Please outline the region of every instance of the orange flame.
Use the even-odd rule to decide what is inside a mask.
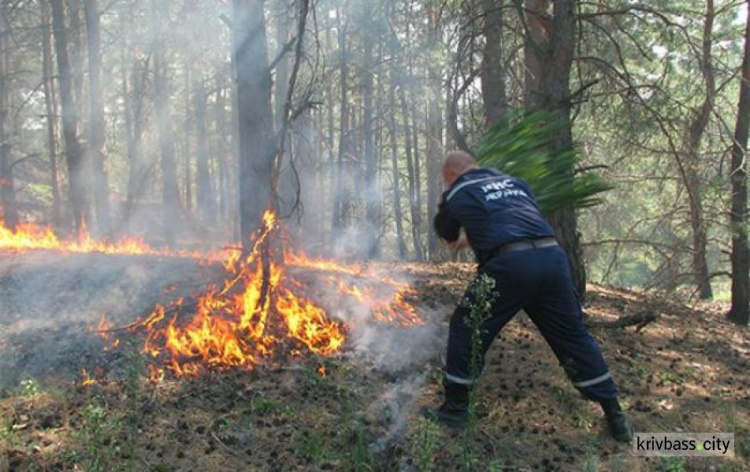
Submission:
[[[264,214],[262,227],[247,254],[231,253],[222,264],[228,275],[221,287],[212,287],[189,308],[180,300],[167,307],[157,306],[149,316],[133,324],[130,328],[147,332],[142,351],[152,358],[154,365],[149,366],[150,378],[155,381],[163,380],[166,370],[179,377],[195,376],[212,369],[222,370],[233,367],[251,369],[278,355],[299,355],[304,351],[323,356],[335,355],[343,348],[346,338],[343,324],[329,318],[325,309],[295,291],[302,285],[284,270],[289,266],[320,270],[342,275],[362,277],[370,274],[359,265],[347,266],[330,261],[308,258],[302,253],[287,252],[284,257],[287,265],[277,262],[270,244],[270,236],[279,228],[274,213],[269,211]],[[378,278],[378,282],[385,285],[392,299],[383,301],[376,299],[375,289],[349,285],[329,275],[328,280],[344,294],[369,306],[375,319],[405,327],[423,323],[405,297],[413,292],[407,284],[388,278]],[[189,310],[194,310],[191,316],[179,316]]]
[[[84,387],[87,387],[95,385],[98,383],[96,379],[90,376],[89,371],[88,373],[87,369],[82,369],[81,373],[82,379],[80,385]]]
[[[151,248],[142,238],[130,236],[121,238],[115,241],[98,241],[91,237],[83,221],[76,241],[60,240],[50,226],[40,226],[33,223],[19,223],[13,232],[0,221],[0,250],[14,251],[18,252],[30,250],[49,250],[76,253],[90,253],[144,255],[158,255],[174,257],[205,259],[219,259],[225,255],[218,253],[204,253],[196,251]]]

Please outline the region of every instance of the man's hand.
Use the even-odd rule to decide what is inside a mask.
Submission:
[[[468,246],[469,244],[467,238],[465,234],[461,234],[459,238],[455,241],[451,242],[448,242],[448,246],[452,249],[457,251],[462,249]]]

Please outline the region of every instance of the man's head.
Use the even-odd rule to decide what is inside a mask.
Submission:
[[[475,158],[466,152],[457,150],[449,153],[445,156],[442,169],[445,187],[450,187],[461,175],[470,170],[480,168]]]

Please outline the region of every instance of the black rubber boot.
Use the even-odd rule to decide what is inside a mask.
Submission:
[[[463,429],[466,424],[468,412],[469,398],[469,387],[464,385],[456,384],[445,384],[445,402],[438,408],[434,408],[424,407],[421,411],[423,416],[437,421],[449,427],[457,429]]]
[[[631,442],[633,435],[633,429],[631,424],[622,410],[618,400],[614,399],[600,402],[606,418],[612,437],[619,442]]]

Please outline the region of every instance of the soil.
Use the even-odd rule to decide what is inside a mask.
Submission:
[[[571,386],[545,342],[525,315],[519,314],[492,345],[477,395],[477,424],[469,433],[460,433],[420,419],[420,407],[439,405],[441,357],[451,311],[474,272],[468,264],[378,264],[376,270],[408,279],[417,292],[413,301],[426,324],[407,329],[372,324],[350,334],[346,350],[334,358],[296,357],[270,367],[212,372],[193,379],[168,378],[157,384],[146,381],[145,360],[138,352],[138,336],[125,333],[121,347],[106,351],[106,344],[93,330],[104,313],[114,326],[123,326],[149,313],[155,304],[192,296],[208,284],[221,282],[222,268],[188,259],[34,252],[0,254],[0,470],[117,470],[194,471],[217,470],[296,471],[351,470],[389,471],[514,470],[531,471],[750,470],[750,391],[748,331],[725,322],[726,305],[717,304],[690,305],[648,294],[590,285],[585,310],[592,321],[610,321],[637,314],[657,314],[657,320],[640,328],[593,328],[621,390],[623,404],[637,431],[735,432],[735,458],[648,459],[631,456],[632,446],[610,440],[598,406],[585,402]],[[95,385],[82,387],[80,373],[85,367],[98,380]]]

